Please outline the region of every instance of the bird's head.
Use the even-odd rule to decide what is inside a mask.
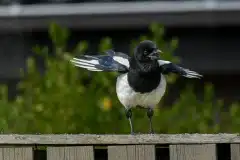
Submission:
[[[160,57],[160,53],[162,53],[162,51],[158,49],[155,43],[149,40],[145,40],[141,42],[140,42],[138,46],[135,48],[134,55],[137,60],[141,62],[149,62],[154,60],[158,60]]]

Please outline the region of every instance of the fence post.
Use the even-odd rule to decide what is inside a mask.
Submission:
[[[170,160],[217,160],[216,149],[216,145],[214,144],[186,144],[182,145],[182,144],[177,145],[173,144],[175,145],[170,145]]]
[[[94,153],[93,146],[75,146],[67,147],[61,146],[63,147],[48,147],[47,150],[47,160],[94,160]]]
[[[155,160],[155,146],[153,145],[124,145],[120,146],[108,146],[108,160]]]

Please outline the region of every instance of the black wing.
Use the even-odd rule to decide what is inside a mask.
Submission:
[[[91,71],[114,71],[122,73],[124,73],[128,72],[129,68],[129,61],[130,57],[127,55],[123,53],[117,52],[112,51],[114,50],[108,50],[104,53],[107,53],[107,55],[83,55],[77,58],[73,58],[71,61],[75,66],[79,67],[84,68]]]
[[[188,78],[199,78],[199,79],[203,76],[198,73],[194,71],[192,71],[188,69],[184,68],[170,62],[171,61],[158,60],[158,62],[162,70],[163,75],[164,74],[167,74],[171,72],[171,73],[175,73]]]

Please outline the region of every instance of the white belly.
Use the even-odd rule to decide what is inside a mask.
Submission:
[[[148,93],[144,93],[142,94],[134,91],[129,85],[127,79],[127,74],[121,74],[117,79],[116,90],[118,98],[125,108],[130,108],[135,107],[138,105],[146,108],[149,107],[155,107],[160,101],[165,92],[166,88],[166,80],[164,76],[162,75],[161,81],[157,88],[154,90]]]

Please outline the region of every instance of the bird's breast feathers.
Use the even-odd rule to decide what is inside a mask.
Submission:
[[[161,77],[162,77],[158,87],[150,92],[144,93],[135,92],[130,86],[128,82],[127,74],[128,73],[120,75],[117,79],[116,90],[118,98],[123,105],[127,108],[129,108],[134,107],[138,105],[144,107],[153,107],[157,105],[161,99],[165,92],[166,88],[166,81],[164,76],[162,74]]]

